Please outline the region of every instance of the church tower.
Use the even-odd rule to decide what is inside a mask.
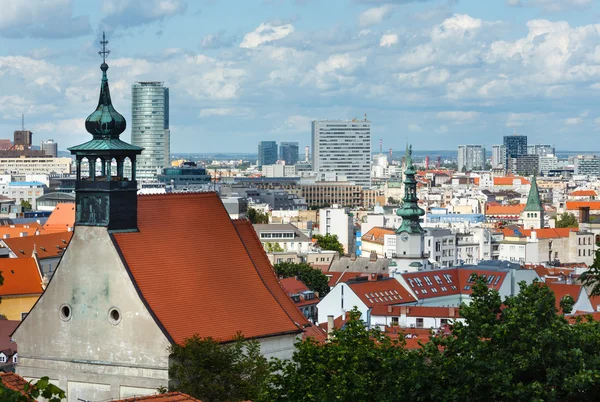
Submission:
[[[144,149],[127,143],[118,138],[126,130],[126,122],[123,116],[114,109],[111,100],[107,76],[106,56],[110,53],[106,48],[107,42],[103,33],[102,49],[99,53],[104,57],[101,66],[102,76],[98,106],[85,122],[86,129],[94,138],[83,144],[68,149],[76,158],[77,173],[76,190],[76,219],[75,226],[99,226],[115,231],[137,231],[137,204],[136,157]],[[124,173],[124,165],[127,158],[131,164],[131,175],[127,178]],[[88,165],[88,171],[85,176],[82,171],[82,164],[85,160]],[[100,173],[95,171],[100,163]],[[113,170],[113,161],[117,168]]]
[[[425,216],[425,211],[418,206],[416,172],[412,160],[412,146],[407,147],[405,159],[406,169],[404,173],[405,178],[403,182],[404,186],[403,206],[395,213],[403,219],[401,225],[396,231],[396,258],[399,259],[399,268],[403,270],[413,270],[426,268],[428,264],[428,259],[425,255],[424,250],[424,231],[419,222],[420,217]]]
[[[539,229],[544,228],[544,209],[541,203],[537,185],[536,176],[533,176],[531,183],[531,187],[528,196],[527,203],[523,211],[521,212],[520,221],[524,229]]]

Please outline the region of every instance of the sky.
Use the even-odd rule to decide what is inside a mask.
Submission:
[[[136,81],[163,81],[170,89],[171,152],[209,153],[222,152],[256,153],[259,140],[298,141],[301,147],[310,144],[311,120],[367,118],[372,121],[372,147],[399,150],[409,141],[415,149],[440,150],[456,149],[458,144],[497,144],[514,132],[528,136],[529,143],[549,143],[561,150],[600,150],[596,140],[600,135],[600,23],[600,0],[131,0],[0,0],[0,138],[12,138],[12,132],[21,127],[21,114],[25,114],[25,128],[34,131],[34,141],[51,138],[59,142],[59,150],[89,140],[83,121],[96,108],[101,74],[98,42],[104,30],[109,41],[108,75],[114,107],[129,121],[131,117],[131,85]],[[129,129],[122,138],[130,139]]]

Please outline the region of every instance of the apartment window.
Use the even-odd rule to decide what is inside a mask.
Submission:
[[[391,319],[391,323],[393,326],[397,326],[399,323],[399,318],[397,317],[392,317]]]
[[[417,318],[416,321],[416,327],[419,328],[423,328],[424,324],[424,319],[422,318]]]
[[[0,354],[0,363],[5,363],[6,361],[6,356],[4,354]]]

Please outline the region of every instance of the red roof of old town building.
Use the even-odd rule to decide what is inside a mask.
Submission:
[[[589,207],[591,211],[592,210],[600,210],[600,201],[566,201],[566,209],[569,210],[577,210],[580,208],[585,207]]]
[[[65,232],[74,226],[75,218],[75,203],[59,203],[52,212],[43,226],[44,233],[48,233]]]
[[[530,181],[522,177],[512,176],[508,176],[504,177],[494,177],[493,180],[493,184],[496,186],[510,186],[514,184],[516,179],[521,185],[525,185],[530,184]]]
[[[209,336],[224,341],[231,340],[239,330],[247,338],[299,333],[308,322],[287,295],[279,282],[249,221],[232,221],[217,194],[213,192],[204,193],[151,195],[138,197],[138,231],[111,234],[126,266],[141,296],[170,340],[179,343],[194,335]],[[169,252],[153,252],[168,244]],[[189,231],[195,227],[202,227],[206,230]]]
[[[382,277],[375,280],[351,281],[346,283],[368,308],[377,305],[383,305],[415,302],[416,300],[396,279]],[[370,274],[376,276],[376,274]]]
[[[39,259],[58,257],[62,255],[69,243],[71,239],[73,232],[62,231],[62,232],[20,237],[16,238],[2,239],[2,240],[11,251],[19,258],[30,258],[35,250]]]
[[[487,215],[519,215],[525,208],[526,204],[506,205],[492,205],[488,204],[485,213]]]
[[[0,296],[40,294],[43,292],[42,281],[42,277],[36,262],[32,256],[28,258],[4,258],[0,259],[0,272],[4,281],[0,289]]]
[[[596,191],[594,190],[577,190],[570,193],[569,196],[580,197],[594,197],[598,195]]]
[[[124,399],[114,401],[117,402],[136,402],[141,401],[164,402],[201,402],[201,400],[192,397],[186,394],[179,392],[168,392],[170,393],[152,395],[146,396],[140,396]]]

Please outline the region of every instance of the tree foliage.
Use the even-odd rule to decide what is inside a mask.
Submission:
[[[337,235],[333,234],[327,234],[325,235],[315,235],[314,237],[317,241],[318,244],[322,250],[326,250],[337,251],[340,255],[344,255],[344,249],[343,245],[339,241]]]
[[[578,227],[578,223],[577,219],[574,214],[566,212],[563,212],[556,221],[556,228],[576,228]]]
[[[32,206],[30,202],[26,200],[21,200],[20,206],[23,207],[24,211],[30,211],[32,210]]]
[[[266,242],[264,245],[265,249],[268,253],[279,252],[283,252],[284,250],[280,245],[279,243],[275,242],[274,243],[270,242]]]
[[[595,251],[595,257],[592,265],[590,265],[586,271],[580,276],[580,280],[582,284],[590,290],[590,296],[600,296],[600,249]]]
[[[421,349],[410,351],[396,345],[401,344],[374,330],[368,330],[356,316],[357,310],[351,313],[352,318],[345,328],[334,332],[331,342],[322,344],[309,339],[299,343],[292,362],[276,361],[272,367],[274,371],[269,382],[269,386],[261,396],[262,400],[285,401],[320,401],[324,400],[361,401],[394,401],[400,399],[414,401],[480,401],[501,400],[524,401],[596,401],[600,391],[600,322],[584,319],[572,324],[557,311],[553,292],[546,286],[536,282],[530,285],[520,282],[521,292],[502,301],[497,291],[489,289],[482,279],[478,278],[473,286],[472,303],[461,306],[461,316],[467,321],[453,323],[449,334],[433,336]]]
[[[328,283],[329,281],[326,275],[320,270],[312,267],[308,264],[304,263],[282,262],[274,265],[275,273],[279,276],[285,278],[292,277],[296,277],[311,290],[318,293],[320,298],[328,294],[330,289]]]
[[[24,393],[22,393],[6,388],[0,380],[0,401],[7,402],[35,402],[39,397],[43,398],[48,402],[59,402],[66,398],[65,392],[56,386],[50,383],[48,377],[43,377],[34,384],[30,382],[24,385]]]
[[[247,210],[247,216],[249,220],[250,220],[252,224],[268,224],[269,222],[269,218],[268,214],[262,212],[255,209],[256,208],[249,207]]]
[[[212,338],[201,338],[196,335],[186,340],[182,345],[174,344],[171,348],[173,362],[169,370],[169,376],[172,382],[171,390],[185,393],[204,401],[230,401],[255,400],[263,388],[265,382],[269,375],[269,362],[261,355],[259,342],[255,340],[246,340],[239,333],[232,343],[222,344]]]

